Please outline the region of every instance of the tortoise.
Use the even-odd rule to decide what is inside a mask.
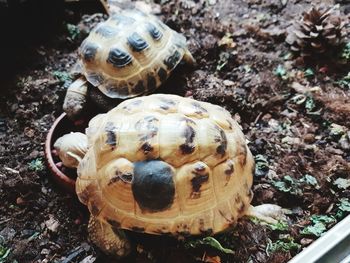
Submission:
[[[186,38],[170,28],[154,16],[135,9],[121,11],[112,15],[104,22],[99,23],[82,43],[78,51],[79,60],[75,69],[81,77],[71,84],[68,88],[64,102],[63,109],[71,119],[77,119],[83,111],[88,97],[98,106],[106,111],[112,108],[122,100],[151,92],[164,83],[177,65],[182,61],[187,64],[194,65],[195,61],[186,45]]]
[[[157,235],[169,235],[182,238],[192,235],[212,235],[225,230],[234,225],[237,219],[245,215],[254,215],[266,221],[275,223],[280,214],[281,208],[276,205],[262,205],[255,207],[249,206],[253,196],[251,188],[255,166],[253,157],[248,147],[244,136],[238,124],[224,108],[212,104],[174,95],[155,94],[148,96],[126,100],[107,113],[98,115],[90,121],[85,135],[81,135],[81,140],[88,141],[88,148],[84,157],[78,159],[76,190],[79,200],[87,206],[91,214],[88,230],[91,239],[103,252],[119,257],[127,255],[131,249],[130,242],[123,229]],[[71,151],[75,151],[76,137],[73,138]]]

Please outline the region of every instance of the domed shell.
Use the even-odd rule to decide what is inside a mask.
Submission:
[[[111,98],[130,98],[141,94],[150,92],[158,87],[163,82],[167,79],[169,74],[182,59],[187,50],[185,37],[171,29],[154,16],[145,14],[136,10],[124,10],[122,14],[116,14],[111,16],[108,20],[97,25],[83,42],[79,50],[80,64],[82,67],[82,72],[86,78],[93,86],[97,87],[106,95]]]
[[[105,114],[99,115],[90,122],[87,131],[90,148],[78,168],[78,176],[76,188],[79,199],[87,205],[92,215],[116,227],[154,234],[188,235],[217,233],[234,224],[238,218],[244,215],[249,206],[252,196],[251,190],[254,161],[239,126],[225,109],[211,104],[177,96],[156,94],[149,96],[127,100]]]

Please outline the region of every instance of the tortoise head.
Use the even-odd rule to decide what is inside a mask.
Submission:
[[[88,149],[88,142],[87,137],[85,134],[78,132],[72,132],[57,139],[55,143],[54,142],[54,147],[58,154],[64,166],[71,168],[77,168],[82,159],[85,155]]]

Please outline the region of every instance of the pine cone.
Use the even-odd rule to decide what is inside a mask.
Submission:
[[[312,56],[318,54],[323,54],[332,51],[336,47],[340,46],[343,42],[346,34],[345,25],[345,21],[342,21],[338,5],[323,11],[314,7],[308,12],[304,12],[302,21],[296,21],[294,25],[288,28],[288,35],[285,41],[291,46],[291,50],[303,56]]]

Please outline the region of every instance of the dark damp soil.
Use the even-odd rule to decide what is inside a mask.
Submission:
[[[285,43],[286,29],[303,11],[320,2],[332,5],[334,1],[280,0],[267,1],[261,0],[159,0],[155,2],[160,11],[159,17],[168,25],[187,36],[190,49],[198,64],[194,70],[179,69],[158,92],[174,93],[217,104],[229,110],[241,125],[249,141],[249,147],[255,156],[257,165],[253,188],[254,194],[253,204],[274,203],[290,210],[288,226],[262,226],[248,219],[241,219],[233,230],[215,237],[223,246],[234,251],[228,254],[205,245],[192,248],[170,239],[133,234],[136,245],[135,252],[123,262],[285,262],[316,239],[317,230],[325,231],[343,218],[350,209],[350,182],[350,86],[346,79],[348,64],[337,67],[328,61],[315,60],[312,66],[305,65],[299,58],[291,56]],[[27,1],[12,1],[10,6],[0,2],[2,36],[0,48],[1,89],[0,109],[0,262],[114,262],[104,257],[87,239],[88,212],[75,197],[64,192],[53,182],[45,163],[43,148],[46,134],[56,117],[60,115],[65,91],[71,80],[69,73],[77,58],[76,49],[94,24],[106,18],[98,1],[49,1]],[[344,18],[350,9],[346,1],[338,1]],[[325,219],[312,217],[314,215],[329,216]]]

